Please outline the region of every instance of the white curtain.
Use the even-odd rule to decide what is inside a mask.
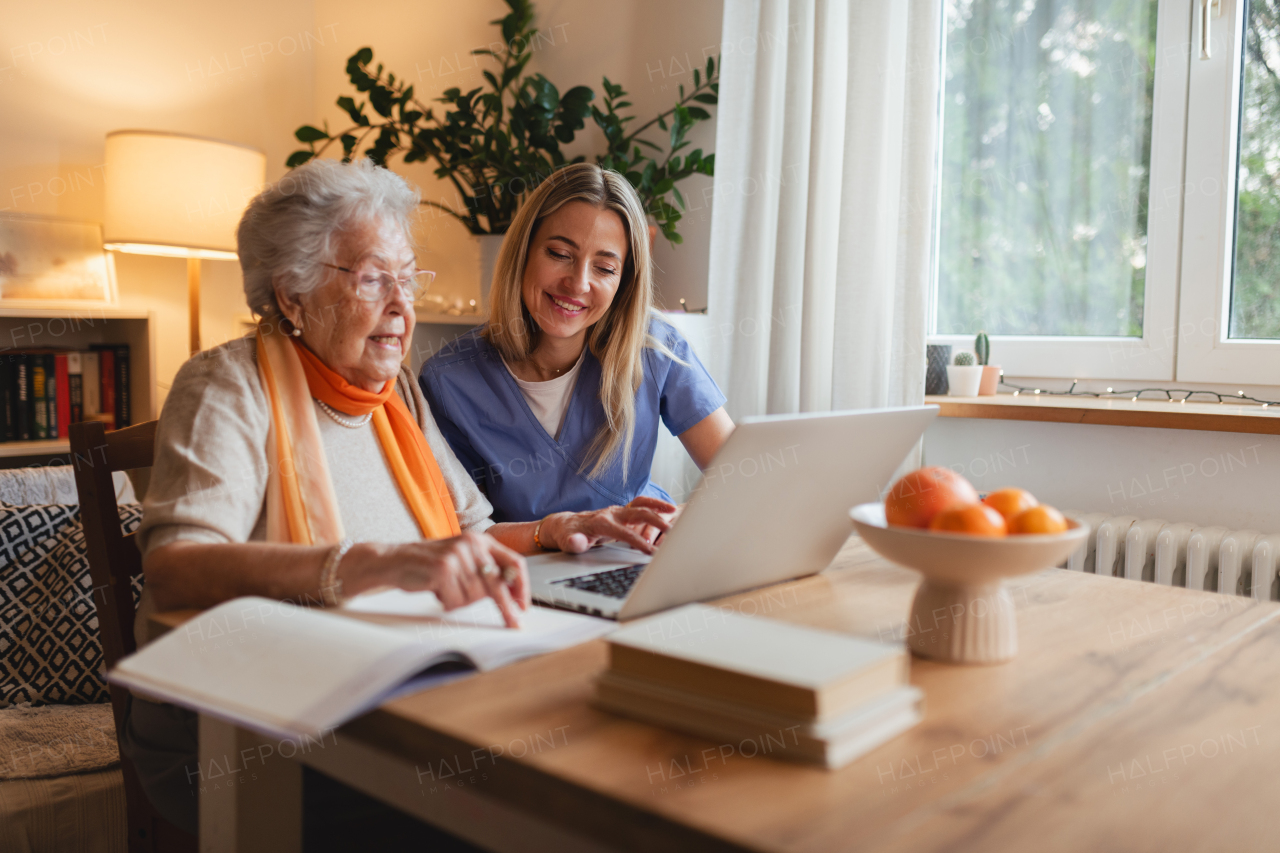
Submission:
[[[734,416],[917,404],[923,400],[927,304],[937,159],[941,0],[726,0],[716,143],[716,182],[709,282],[709,360]]]

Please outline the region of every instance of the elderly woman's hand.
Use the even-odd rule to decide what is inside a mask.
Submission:
[[[450,539],[428,540],[392,545],[375,545],[367,542],[355,547],[349,555],[351,566],[344,560],[341,572],[344,577],[360,576],[366,587],[392,586],[409,591],[431,590],[448,611],[487,597],[494,598],[508,627],[519,627],[519,611],[528,609],[530,602],[530,587],[524,558],[486,534],[465,532]]]
[[[660,534],[665,532],[672,526],[669,520],[678,509],[675,505],[659,499],[641,496],[625,506],[612,506],[597,510],[575,513],[567,512],[551,514],[543,521],[539,537],[545,547],[572,553],[581,553],[604,541],[619,541],[648,554],[654,553],[655,547],[645,536],[644,531],[651,528]]]

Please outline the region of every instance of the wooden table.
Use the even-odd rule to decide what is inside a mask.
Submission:
[[[491,849],[681,851],[1275,850],[1274,810],[1280,794],[1280,605],[1054,569],[1013,584],[1022,640],[1018,659],[996,668],[963,668],[913,660],[912,681],[927,693],[924,722],[838,772],[786,761],[785,735],[723,745],[626,720],[591,708],[592,682],[606,664],[605,644],[598,641],[393,701],[299,751],[295,758]],[[863,635],[900,638],[917,576],[877,558],[854,537],[826,573],[721,602],[737,611]],[[241,768],[240,784],[203,784],[202,850],[297,849],[300,770],[294,761],[270,758]],[[201,765],[263,746],[256,736],[203,718]]]

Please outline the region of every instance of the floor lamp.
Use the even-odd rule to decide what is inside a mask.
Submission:
[[[107,134],[105,155],[106,173],[104,243],[108,251],[187,258],[190,354],[201,351],[199,324],[200,264],[202,259],[237,260],[235,230],[249,200],[264,188],[265,179],[265,155],[256,149],[215,139],[157,131],[123,130]]]

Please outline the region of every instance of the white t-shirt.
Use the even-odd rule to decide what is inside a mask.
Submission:
[[[557,439],[563,425],[564,419],[586,351],[585,346],[583,352],[571,368],[561,376],[545,381],[527,381],[521,379],[506,365],[515,380],[532,412],[549,435]]]

